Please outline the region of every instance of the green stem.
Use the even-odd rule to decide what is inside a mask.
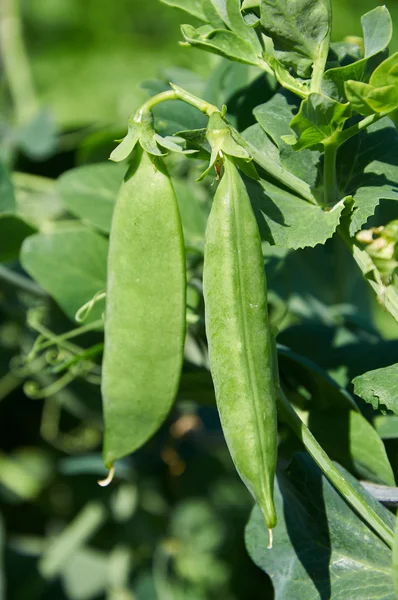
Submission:
[[[279,390],[278,399],[278,405],[284,419],[304,445],[307,450],[326,476],[346,500],[358,513],[378,534],[387,545],[392,549],[394,536],[393,532],[383,520],[366,501],[361,495],[342,474],[333,463],[309,430],[296,413],[281,389]]]
[[[327,4],[328,10],[330,17],[330,21],[327,34],[321,43],[319,49],[319,51],[313,65],[313,69],[311,78],[310,91],[312,93],[320,93],[323,76],[325,69],[329,50],[331,33],[332,11],[331,1],[327,0]]]
[[[336,172],[336,164],[337,144],[328,142],[324,144],[324,164],[323,168],[324,172],[324,201],[326,206],[330,204],[334,205],[338,200],[338,192]]]
[[[39,286],[33,281],[24,276],[17,273],[7,268],[0,264],[0,280],[1,280],[17,288],[34,296],[45,299],[48,298],[47,292]]]
[[[25,123],[38,111],[38,103],[32,80],[31,72],[23,40],[21,20],[18,0],[1,0],[0,7],[0,45],[3,64],[14,106],[16,123],[20,125]]]
[[[49,338],[47,341],[40,344],[38,349],[40,352],[54,345],[58,345],[62,346],[69,340],[89,332],[102,330],[103,326],[103,320],[99,319],[90,323],[74,329],[58,336],[53,336],[52,332],[46,328],[41,323],[40,326],[34,323],[34,329],[38,331],[42,335],[44,335]],[[80,352],[80,347],[73,346],[74,351],[77,348]],[[69,349],[68,344],[65,348]]]
[[[276,163],[249,143],[236,131],[234,131],[235,136],[241,145],[246,147],[256,162],[273,177],[299,195],[313,204],[317,204],[313,194],[309,185]],[[207,102],[195,96],[173,84],[169,84],[174,88],[158,94],[147,100],[130,118],[131,120],[138,121],[145,115],[149,113],[154,107],[163,102],[173,100],[181,100],[193,106],[208,116],[216,112],[221,112],[218,107]]]
[[[208,116],[215,112],[219,112],[219,108],[197,97],[183,89],[171,83],[170,84],[173,89],[158,94],[150,98],[142,105],[134,116],[144,114],[151,111],[155,106],[163,102],[171,100],[181,100],[193,106]]]
[[[372,124],[376,122],[385,116],[386,116],[390,113],[385,113],[381,114],[373,114],[366,117],[354,125],[338,133],[334,136],[334,140],[338,147],[339,147],[348,140],[362,131]]]

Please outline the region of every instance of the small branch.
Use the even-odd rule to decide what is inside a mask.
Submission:
[[[151,111],[155,106],[166,101],[173,100],[181,100],[193,106],[208,116],[209,116],[214,112],[220,112],[217,107],[197,97],[183,89],[171,83],[170,84],[173,89],[158,94],[148,99],[138,110],[133,116],[133,117],[144,114]]]
[[[373,114],[366,117],[354,125],[342,131],[335,135],[335,141],[338,147],[339,147],[348,140],[362,131],[385,116],[386,116],[390,113],[385,113],[381,114]]]
[[[372,483],[367,481],[360,481],[361,485],[374,497],[380,502],[389,506],[394,507],[398,507],[398,487],[394,487]]]
[[[22,291],[43,299],[47,299],[49,297],[46,291],[38,285],[33,281],[24,276],[1,265],[0,266],[0,279],[8,284],[17,288]]]
[[[321,469],[325,475],[341,494],[344,498],[372,528],[391,549],[394,541],[394,535],[392,531],[382,519],[342,474],[333,463],[309,430],[296,413],[281,389],[280,388],[278,396],[278,407],[284,419],[304,445],[306,449]]]

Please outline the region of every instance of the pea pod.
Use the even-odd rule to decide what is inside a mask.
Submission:
[[[176,196],[162,158],[150,156],[139,148],[135,152],[129,169],[122,184],[113,215],[108,258],[108,271],[102,389],[105,430],[103,455],[105,464],[110,468],[115,460],[136,450],[154,434],[168,414],[177,390],[182,365],[185,334],[185,303],[186,285],[184,243]]]
[[[262,510],[266,524],[270,530],[276,525],[276,515],[273,500],[273,491],[277,454],[276,377],[275,360],[269,329],[266,284],[260,235],[245,186],[232,159],[226,155],[224,165],[225,171],[215,195],[207,227],[205,241],[203,285],[204,289],[206,328],[209,350],[210,365],[223,432],[237,471]]]

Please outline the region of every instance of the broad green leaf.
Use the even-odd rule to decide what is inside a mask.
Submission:
[[[35,117],[20,129],[16,133],[17,140],[21,148],[26,155],[34,159],[44,159],[53,153],[56,147],[58,130],[55,120],[52,114],[45,110],[38,113]]]
[[[8,171],[5,166],[0,163],[0,213],[4,212],[9,213],[15,212],[16,208],[16,204],[14,190],[12,182]]]
[[[285,248],[297,249],[322,244],[333,235],[339,223],[344,204],[342,200],[330,210],[324,210],[319,206],[300,199],[264,180],[257,183],[251,180],[246,183],[257,220],[262,238],[271,244]]]
[[[211,1],[212,0],[162,0],[160,1],[170,6],[178,8],[205,22],[207,22],[216,27],[223,27],[223,21],[218,15]]]
[[[93,226],[106,233],[110,232],[113,209],[126,167],[122,165],[116,165],[104,163],[82,166],[66,172],[57,180],[57,190],[64,203],[70,211],[88,225]]]
[[[26,173],[14,172],[12,175],[16,199],[16,206],[15,211],[17,215],[31,223],[39,229],[45,228],[48,224],[57,219],[65,213],[65,208],[58,193],[57,193],[55,180]]]
[[[391,40],[393,31],[393,26],[390,14],[386,6],[379,6],[370,11],[362,16],[361,20],[364,42],[364,52],[365,58],[371,57],[377,53],[382,51],[387,47]]]
[[[397,52],[382,62],[375,70],[372,74],[369,83],[374,87],[383,87],[388,85],[392,85],[397,86],[398,84],[398,52]]]
[[[317,176],[317,165],[319,161],[319,153],[315,151],[303,150],[297,154],[281,137],[292,134],[289,124],[298,108],[298,102],[296,97],[287,92],[278,92],[269,101],[256,107],[253,112],[257,120],[266,133],[270,136],[279,149],[279,157],[281,164],[293,173],[311,185],[315,185]]]
[[[379,598],[394,600],[391,563],[391,551],[349,506],[323,475],[320,470],[308,456],[298,454],[286,471],[280,471],[275,496],[278,518],[278,523],[274,531],[274,543],[272,551],[267,550],[267,533],[259,509],[255,507],[246,529],[246,545],[253,562],[271,577],[275,591],[275,600],[283,600],[300,598],[344,600],[372,600]],[[361,487],[355,479],[342,469],[344,475],[387,524],[394,526],[394,516]]]
[[[392,111],[398,107],[398,54],[397,52],[379,65],[372,74],[370,78],[369,84],[353,81],[346,81],[345,88],[347,98],[351,103],[353,107],[359,114],[366,115],[374,113],[387,113]]]
[[[71,225],[65,225],[53,231],[34,235],[27,239],[23,245],[21,253],[21,263],[24,269],[54,298],[70,319],[74,320],[76,311],[99,291],[106,287],[106,271],[108,242],[103,236],[89,229],[71,222]],[[98,303],[90,314],[89,321],[100,318],[104,307],[103,303]]]
[[[86,504],[74,519],[68,524],[64,530],[51,541],[41,558],[38,566],[40,574],[46,579],[51,579],[63,572],[68,562],[75,554],[94,534],[104,523],[107,516],[104,506],[98,502],[92,502]]]
[[[382,439],[398,439],[398,416],[390,415],[387,416],[383,415],[378,415],[373,419],[373,424],[377,432]]]
[[[0,213],[0,262],[8,262],[17,259],[20,251],[21,246],[24,240],[36,232],[36,228],[32,225],[16,215],[9,213]]]
[[[312,148],[316,149],[332,135],[343,128],[344,123],[351,115],[351,108],[349,103],[342,104],[322,94],[312,93],[302,102],[299,111],[293,118],[290,123],[290,127],[296,134],[297,140],[292,136],[287,136],[283,139],[293,146],[295,150],[299,150],[303,148]]]
[[[322,446],[331,458],[362,478],[389,485],[395,485],[394,476],[383,443],[375,430],[361,414],[351,396],[316,365],[307,359],[298,355],[284,347],[278,346],[278,359],[281,375],[295,393],[299,390],[305,389],[306,397],[300,394],[299,408],[306,416],[309,427]],[[362,443],[366,437],[367,443]]]
[[[398,178],[398,133],[392,121],[386,117],[372,125],[368,129],[348,141],[339,149],[337,161],[337,173],[341,194],[352,195],[354,199],[354,203],[350,226],[350,235],[354,235],[374,212],[381,199],[398,200],[397,184]]]
[[[233,31],[243,39],[249,43],[253,50],[257,55],[261,55],[262,47],[258,37],[254,29],[246,24],[241,12],[241,0],[212,0],[215,5],[219,6],[224,5],[222,12],[224,13],[227,19],[225,22],[232,31]]]
[[[264,52],[263,55],[265,61],[272,70],[274,75],[277,80],[285,89],[290,91],[294,93],[298,96],[303,98],[306,97],[309,91],[308,86],[305,85],[306,82],[302,82],[298,79],[292,76],[287,68],[285,68],[279,60],[273,56]]]
[[[343,102],[345,101],[344,83],[349,80],[368,82],[371,74],[376,67],[380,64],[385,56],[384,52],[388,46],[392,36],[392,22],[390,14],[388,10],[385,6],[379,6],[362,16],[361,20],[364,38],[365,54],[364,58],[346,66],[333,68],[326,71],[324,75],[322,86],[323,91],[337,100]]]
[[[318,55],[320,45],[328,34],[331,23],[331,16],[328,9],[328,3],[324,0],[261,0],[261,24],[264,30],[273,40],[277,58],[286,66],[295,69],[299,76],[306,77],[311,76],[311,66]]]
[[[184,38],[189,44],[236,61],[254,65],[259,65],[260,59],[253,50],[251,45],[243,38],[231,31],[227,30],[207,28],[207,27],[196,29],[190,25],[182,25],[182,31]]]
[[[259,124],[247,128],[242,137],[242,142],[253,158],[253,161],[265,170],[272,180],[277,180],[281,186],[285,186],[298,195],[310,202],[315,204],[316,200],[309,184],[292,173],[282,164],[279,158],[279,150],[263,130]]]
[[[347,99],[350,103],[353,110],[364,116],[372,114],[374,111],[370,105],[369,106],[368,97],[369,93],[374,89],[370,84],[358,81],[350,80],[345,83],[345,94]]]
[[[62,584],[67,596],[68,600],[93,600],[105,592],[108,587],[108,573],[109,559],[107,553],[82,546],[69,555],[62,565],[61,576]]]
[[[362,479],[393,486],[395,486],[394,475],[382,441],[373,427],[358,411],[329,411],[323,412],[311,411],[309,415],[308,426],[316,438],[330,457]]]
[[[370,371],[357,377],[353,381],[355,394],[356,394],[372,405],[374,409],[386,409],[392,411],[398,416],[398,363],[387,367]]]

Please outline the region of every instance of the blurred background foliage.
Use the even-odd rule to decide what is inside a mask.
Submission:
[[[34,309],[33,290],[21,290],[4,277],[0,285],[0,528],[0,600],[213,600],[254,600],[274,597],[267,577],[250,562],[244,547],[243,534],[252,501],[234,472],[223,441],[211,397],[200,399],[201,405],[192,404],[192,391],[180,402],[170,422],[140,451],[119,465],[115,484],[103,490],[95,481],[105,474],[101,463],[100,404],[97,386],[77,381],[57,394],[57,401],[28,398],[23,392],[17,366],[9,370],[10,361],[24,348],[30,348],[33,338],[25,328],[26,308]],[[219,58],[179,46],[179,26],[186,16],[153,0],[21,0],[21,15],[32,78],[42,112],[33,127],[16,130],[4,73],[1,77],[0,153],[10,168],[50,179],[16,179],[21,199],[27,186],[32,206],[36,184],[44,217],[60,210],[52,179],[74,166],[106,159],[115,137],[122,135],[130,112],[148,96],[141,83],[162,76],[166,81],[177,73],[191,79],[191,85],[206,79]],[[381,311],[360,278],[339,271],[339,289],[328,281],[335,255],[330,241],[324,249],[298,251],[287,257],[270,254],[267,261],[274,315],[284,310],[279,299],[285,294],[289,272],[296,313],[312,319],[313,329],[300,329],[300,322],[287,325],[278,341],[315,360],[343,385],[365,368],[375,368],[374,361],[364,367],[363,361],[377,342],[379,366],[392,362],[397,353],[397,330],[389,316]],[[360,15],[377,5],[373,0],[333,0],[335,41],[348,34],[360,36]],[[323,307],[351,294],[372,323],[371,327],[357,320],[349,309],[331,317]],[[50,314],[54,330],[65,328],[65,318],[54,305]],[[188,343],[189,358],[200,363],[200,348]],[[325,279],[325,297],[316,299],[320,273]],[[385,2],[398,24],[398,1]],[[288,455],[293,441],[282,430],[282,445]],[[396,455],[395,441],[391,441],[390,456]],[[398,30],[391,49],[398,50]],[[96,343],[96,334],[91,334],[90,343]],[[202,391],[209,382],[200,381]]]

